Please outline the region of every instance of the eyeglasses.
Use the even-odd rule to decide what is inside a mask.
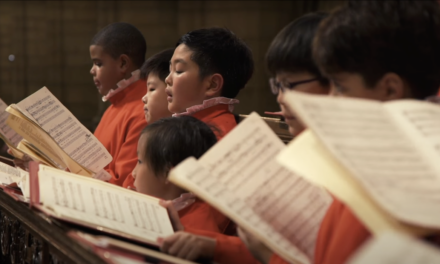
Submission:
[[[271,90],[274,95],[278,95],[278,94],[280,90],[284,93],[286,90],[291,90],[295,88],[295,86],[302,84],[321,80],[320,76],[316,78],[301,81],[293,82],[282,82],[284,83],[278,82],[274,79],[276,78],[271,78],[270,77],[269,82],[271,89]]]

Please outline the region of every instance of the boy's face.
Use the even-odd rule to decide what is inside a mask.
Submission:
[[[124,78],[124,74],[120,70],[119,65],[119,61],[115,59],[105,52],[102,46],[95,45],[91,45],[89,49],[90,51],[90,55],[93,65],[90,72],[93,77],[94,84],[95,84],[100,94],[104,96],[112,89],[114,89],[117,87],[117,83]]]
[[[396,99],[400,99],[403,97],[403,93],[401,94],[403,87],[396,87],[395,82],[401,82],[401,78],[394,74],[385,74],[383,78],[382,77],[374,87],[369,87],[365,84],[364,80],[360,74],[343,72],[341,73],[335,74],[330,77],[331,89],[331,95],[335,96],[346,97],[360,98],[376,100],[381,101],[386,101]]]
[[[165,193],[166,187],[166,177],[161,175],[156,175],[151,169],[148,165],[145,157],[143,157],[145,151],[146,145],[146,134],[142,134],[139,140],[137,148],[138,160],[137,164],[132,173],[132,175],[135,179],[134,185],[137,191],[141,193],[153,196],[160,198],[163,193]]]
[[[192,106],[200,104],[206,99],[205,94],[210,85],[206,78],[202,81],[199,74],[199,67],[195,62],[191,60],[192,51],[185,45],[181,43],[175,50],[170,63],[170,73],[165,81],[167,85],[166,92],[167,93],[168,107],[169,111],[173,113],[181,113],[186,111],[186,109]]]
[[[158,75],[154,73],[149,73],[147,81],[147,93],[142,99],[144,104],[144,108],[145,116],[147,123],[152,123],[162,118],[169,117],[173,114],[168,110],[168,106],[167,95],[165,91],[167,85],[160,79]]]
[[[282,114],[284,116],[286,124],[289,126],[289,131],[293,136],[297,135],[305,129],[299,121],[298,121],[293,112],[289,110],[284,101],[284,93],[280,90],[277,97],[277,102],[279,103]],[[298,82],[315,78],[315,76],[307,72],[301,72],[297,73],[289,72],[278,72],[275,77],[275,81],[286,87],[290,83]],[[329,87],[323,85],[318,81],[311,82],[300,84],[292,88],[296,91],[312,94],[329,94]]]

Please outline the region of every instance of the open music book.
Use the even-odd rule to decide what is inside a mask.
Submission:
[[[7,107],[7,105],[4,101],[0,99],[0,138],[3,140],[10,150],[12,155],[16,157],[17,158],[21,159],[25,156],[24,155],[23,151],[19,150],[17,147],[19,143],[22,139],[22,137],[18,134],[6,124],[6,120],[8,119],[9,115],[9,113],[5,111]]]
[[[440,228],[440,212],[438,208],[440,201],[440,120],[440,106],[431,103],[412,100],[402,100],[385,103],[369,100],[310,95],[297,92],[290,92],[285,94],[285,101],[310,130],[300,134],[277,158],[284,166],[302,175],[311,181],[326,188],[350,207],[359,218],[374,234],[378,235],[386,231],[398,231],[410,234],[425,234]]]
[[[193,262],[176,257],[144,247],[130,243],[105,236],[97,236],[78,231],[69,231],[68,236],[78,241],[83,245],[89,248],[108,262],[112,264],[142,263],[147,264],[143,261],[148,259],[148,263],[173,264],[196,264]]]
[[[88,129],[84,127],[62,103],[45,87],[44,87],[17,104],[10,105],[6,110],[10,115],[7,120],[6,123],[26,140],[21,147],[21,149],[39,161],[63,170],[67,168],[73,173],[88,176],[93,176],[98,173],[102,173],[105,166],[111,162],[112,158],[105,148],[94,136]]]
[[[32,162],[30,166],[30,206],[38,209],[48,215],[61,220],[83,226],[143,243],[157,245],[157,238],[169,236],[174,233],[167,210],[159,204],[159,199],[133,191],[98,180],[78,175]]]
[[[299,176],[284,168],[275,161],[276,155],[286,146],[256,113],[253,113],[243,121],[199,159],[189,158],[171,170],[169,178],[172,182],[195,193],[199,197],[215,207],[234,221],[240,226],[257,237],[273,250],[288,260],[294,263],[313,263],[314,248],[319,227],[323,217],[331,201],[331,197],[322,189],[310,184]]]
[[[440,249],[415,238],[396,233],[387,233],[375,238],[373,238],[357,252],[355,254],[348,262],[348,264],[412,264],[416,263],[425,264],[429,264],[440,263]]]

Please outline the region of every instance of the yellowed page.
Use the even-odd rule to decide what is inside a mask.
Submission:
[[[112,161],[112,157],[105,148],[88,129],[84,127],[62,103],[45,87],[23,100],[17,104],[18,108],[27,116],[32,118],[41,128],[49,134],[65,153],[82,166],[94,172],[99,171]]]
[[[291,170],[301,174],[306,179],[315,184],[323,187],[331,192],[340,200],[350,207],[353,212],[366,226],[374,235],[379,235],[389,231],[397,231],[405,233],[418,235],[428,233],[429,231],[404,224],[398,221],[375,202],[356,179],[352,177],[348,171],[338,162],[310,131],[305,131],[298,136],[278,155],[277,160],[282,164]]]
[[[397,233],[388,233],[376,238],[372,239],[355,254],[348,262],[348,264],[417,264],[435,264],[440,263],[440,249],[426,243],[426,242],[407,236]]]
[[[286,96],[286,101],[298,115],[315,134],[325,146],[362,186],[373,199],[377,203],[388,212],[401,221],[427,228],[440,229],[440,211],[438,207],[440,200],[440,182],[437,171],[425,157],[423,153],[405,132],[396,120],[380,102],[359,99],[337,98],[325,96],[315,96],[290,91]]]
[[[31,147],[30,143],[29,143],[25,140],[23,140],[18,144],[17,149],[18,149],[25,153],[33,160],[41,163],[45,165],[51,166],[55,168],[57,168],[57,164],[48,157],[47,155],[40,151],[35,149],[35,147]]]
[[[1,136],[5,141],[9,145],[13,145],[11,146],[17,147],[18,143],[21,141],[22,137],[6,124],[6,121],[9,116],[9,113],[5,111],[7,107],[7,105],[0,98],[0,132]]]
[[[316,237],[322,219],[331,201],[329,195],[320,188],[310,184],[297,175],[284,168],[275,162],[275,157],[285,146],[281,141],[256,113],[253,113],[197,161],[193,159],[188,159],[171,172],[170,180],[189,189],[213,205],[233,219],[238,224],[256,235],[275,251],[287,259],[301,263],[311,263],[313,258]]]
[[[39,175],[40,201],[45,208],[49,208],[53,211],[55,216],[64,219],[72,220],[94,226],[99,229],[102,228],[118,232],[123,233],[138,240],[146,241],[155,244],[158,237],[163,237],[168,236],[174,233],[167,211],[164,207],[160,206],[158,199],[101,181],[84,177],[42,165],[40,165]]]

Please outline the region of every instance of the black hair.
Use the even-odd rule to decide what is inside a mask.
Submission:
[[[281,30],[273,40],[266,54],[266,63],[269,73],[273,76],[282,71],[289,72],[308,72],[318,77],[322,77],[320,72],[312,57],[312,47],[313,39],[320,23],[324,19],[329,15],[324,12],[316,12],[307,14],[291,22]],[[324,77],[322,80],[323,84],[328,84],[327,80]]]
[[[143,157],[152,170],[156,175],[167,174],[171,168],[177,165],[185,159],[192,156],[198,159],[210,148],[217,142],[216,136],[208,125],[194,117],[190,116],[180,116],[161,119],[145,127],[141,133],[141,136],[145,134],[146,146],[143,153]]]
[[[141,67],[145,60],[145,55],[147,48],[146,42],[141,32],[134,26],[128,23],[117,22],[119,23],[113,23],[108,25],[99,31],[92,39],[90,45],[97,45],[103,47],[104,52],[116,59],[123,54],[127,55],[132,61],[137,68]]]
[[[351,1],[346,5],[337,10],[324,20],[319,29],[314,42],[313,52],[315,60],[323,73],[330,76],[342,72],[356,73],[361,75],[367,87],[374,87],[383,75],[389,72],[393,72],[405,80],[409,84],[413,98],[423,99],[428,96],[435,94],[440,85],[440,10],[439,3],[432,1],[409,0],[401,1],[382,0],[380,1]]]
[[[193,52],[191,58],[199,67],[200,71],[200,77],[203,78],[211,74],[217,73],[221,74],[224,80],[221,95],[225,97],[232,98],[236,97],[239,92],[246,84],[252,76],[254,69],[254,64],[251,51],[248,46],[231,31],[224,28],[209,28],[190,31],[181,37],[176,46],[184,44]]]
[[[170,63],[170,61],[172,57],[174,52],[174,48],[169,48],[171,49],[167,49],[155,54],[145,61],[140,70],[142,70],[141,71],[140,75],[141,79],[147,79],[150,73],[157,74],[162,81],[165,82],[165,78],[169,75]]]

